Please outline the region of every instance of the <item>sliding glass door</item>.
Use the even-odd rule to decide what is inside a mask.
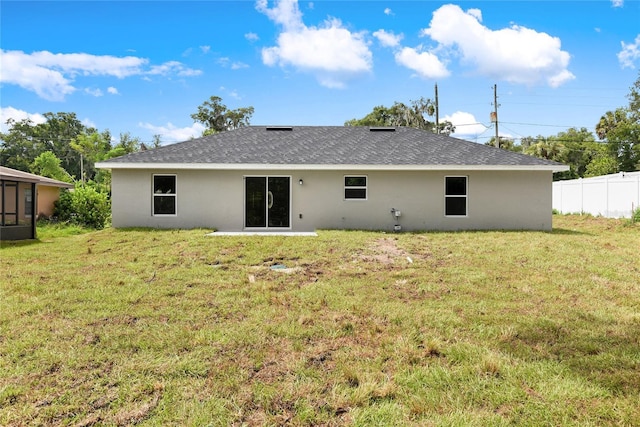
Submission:
[[[290,228],[290,177],[270,176],[253,176],[251,177],[245,177],[245,228]]]

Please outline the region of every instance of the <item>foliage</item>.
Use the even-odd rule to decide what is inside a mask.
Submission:
[[[573,179],[603,172],[608,172],[612,167],[605,145],[596,141],[593,133],[584,128],[570,128],[566,131],[562,131],[555,135],[546,137],[542,136],[523,138],[522,145],[526,146],[524,150],[525,154],[565,164],[571,167],[569,171],[554,174],[554,180]]]
[[[634,426],[640,418],[638,360],[639,261],[637,251],[640,227],[620,221],[583,216],[555,216],[553,232],[451,232],[384,234],[371,232],[321,231],[315,239],[268,236],[207,238],[204,230],[109,229],[61,237],[43,234],[39,244],[2,243],[0,277],[2,339],[0,345],[0,426],[170,425],[285,425],[584,426]],[[275,264],[286,264],[288,271],[270,269]]]
[[[588,165],[592,161],[594,153],[599,147],[595,140],[593,133],[584,128],[570,128],[566,131],[560,132],[555,136],[548,137],[550,141],[557,141],[562,147],[558,161],[571,166],[569,171],[556,174],[556,179],[573,179],[584,176]]]
[[[519,152],[523,152],[523,146],[515,144],[515,140],[513,138],[499,137],[500,148],[508,151]],[[484,145],[496,147],[496,138],[492,136],[489,141]]]
[[[73,182],[73,178],[60,166],[61,162],[55,155],[55,154],[49,151],[43,152],[36,158],[31,166],[31,173],[65,182]]]
[[[51,152],[61,161],[60,165],[70,176],[81,177],[80,153],[71,146],[71,141],[85,133],[90,134],[98,131],[93,128],[85,127],[77,118],[75,113],[60,112],[56,113],[47,112],[42,115],[47,119],[44,123],[35,124],[28,119],[17,122],[10,118],[7,122],[9,128],[7,132],[0,134],[0,164],[19,170],[28,171],[30,166],[42,152]],[[103,133],[103,138],[110,141],[109,131]]]
[[[345,122],[345,126],[387,126],[391,127],[400,126],[404,126],[427,130],[432,132],[436,132],[436,127],[435,122],[428,121],[426,117],[432,117],[435,113],[435,103],[429,99],[421,97],[420,99],[411,101],[409,105],[399,102],[395,102],[391,107],[377,106],[369,113],[364,117],[360,119],[352,119]],[[439,133],[448,135],[456,130],[452,123],[448,121],[440,122],[438,127]]]
[[[632,222],[636,223],[640,223],[640,207],[637,207],[632,214]]]
[[[587,166],[584,177],[592,177],[613,174],[618,172],[618,163],[614,156],[613,156],[605,149],[603,149],[596,153],[591,161]]]
[[[617,161],[617,169],[620,171],[631,171],[640,170],[640,72],[638,78],[631,88],[628,95],[629,103],[628,107],[621,107],[613,111],[606,112],[600,119],[595,128],[599,138],[606,140],[610,152]]]
[[[62,191],[59,199],[55,204],[54,211],[54,215],[59,221],[72,223],[96,229],[100,229],[104,228],[110,216],[110,202],[107,192],[96,189],[95,185],[83,185],[77,184],[73,191],[66,190]]]
[[[236,129],[250,124],[250,119],[254,112],[254,107],[239,108],[235,110],[229,110],[226,105],[221,103],[222,98],[216,96],[212,96],[198,107],[198,111],[190,116],[193,120],[206,126],[206,130],[203,132],[203,136]]]
[[[555,140],[551,140],[545,137],[538,137],[536,140],[537,142],[531,144],[525,151],[525,153],[540,158],[553,161],[560,161],[561,157],[561,153],[564,148],[562,144]]]

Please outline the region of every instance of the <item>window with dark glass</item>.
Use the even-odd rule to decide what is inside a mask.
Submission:
[[[153,175],[153,215],[176,215],[176,199],[177,195],[176,188],[176,175]]]
[[[344,176],[344,199],[348,200],[352,199],[359,200],[367,199],[367,176]]]
[[[24,213],[25,217],[31,217],[32,215],[33,204],[32,196],[32,192],[31,188],[27,188],[29,189],[24,189]]]
[[[467,216],[467,184],[468,178],[465,176],[454,176],[450,177],[445,177],[445,216]]]

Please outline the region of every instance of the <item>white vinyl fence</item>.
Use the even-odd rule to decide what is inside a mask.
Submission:
[[[633,211],[640,206],[640,172],[622,172],[617,174],[581,179],[553,182],[553,197],[552,204],[553,208],[561,213],[582,213],[613,218],[630,218]]]

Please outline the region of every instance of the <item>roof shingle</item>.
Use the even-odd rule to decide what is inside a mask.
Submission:
[[[558,163],[471,142],[418,129],[403,127],[381,129],[381,128],[336,126],[305,126],[283,127],[249,126],[234,130],[157,148],[152,150],[133,153],[103,162],[99,167],[125,166],[122,164],[152,164],[285,165],[390,166],[518,166],[545,167],[558,166],[562,171],[566,167]]]

